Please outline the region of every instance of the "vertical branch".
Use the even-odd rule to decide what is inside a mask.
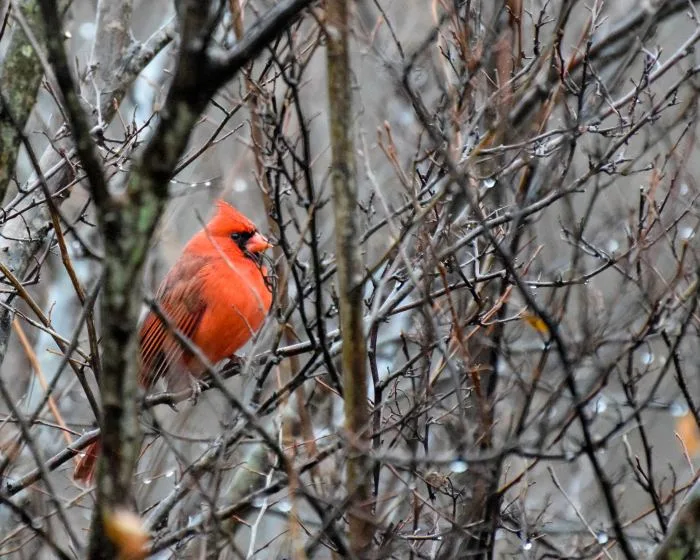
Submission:
[[[149,238],[148,234],[137,235],[123,227],[122,219],[129,215],[128,211],[120,212],[118,221],[113,218],[116,212],[102,168],[101,156],[90,134],[88,120],[83,110],[70,71],[67,56],[62,43],[62,34],[53,33],[47,39],[47,49],[64,102],[77,152],[86,175],[97,207],[103,236],[108,240],[115,229],[124,234],[117,243],[106,243],[105,260],[105,279],[103,309],[105,318],[103,326],[103,352],[105,367],[99,379],[103,405],[103,412],[101,420],[103,457],[107,459],[98,473],[98,503],[93,523],[96,529],[90,542],[89,558],[102,558],[114,555],[112,542],[104,536],[103,519],[119,508],[129,507],[132,475],[139,449],[140,435],[137,413],[137,386],[135,370],[129,359],[135,354],[134,329],[139,308],[139,291],[133,287],[139,273],[138,265],[126,270],[122,263],[129,263],[137,251],[123,252],[123,248],[137,246],[143,237]],[[61,29],[56,0],[39,0],[45,24],[49,29]],[[126,281],[123,285],[114,281],[115,276]],[[116,228],[114,223],[119,222],[122,227]]]
[[[37,94],[44,72],[38,55],[31,46],[30,40],[20,26],[16,25],[12,32],[9,44],[0,69],[0,83],[9,108],[7,111],[0,109],[0,202],[4,199],[15,165],[20,146],[20,135],[36,102]],[[27,1],[8,6],[8,10],[13,9],[19,10],[34,34],[43,40],[44,36],[38,1]],[[12,121],[18,124],[19,130]],[[0,15],[5,15],[3,10]]]
[[[334,200],[337,268],[341,330],[343,337],[342,362],[346,427],[351,446],[347,469],[347,487],[350,505],[350,543],[355,552],[366,551],[371,544],[372,532],[370,498],[371,472],[362,453],[367,435],[369,413],[367,397],[366,344],[363,330],[362,263],[359,245],[360,238],[356,213],[358,202],[353,142],[351,75],[349,55],[349,3],[345,0],[327,3],[327,60],[330,130],[330,140],[332,155],[332,181]]]

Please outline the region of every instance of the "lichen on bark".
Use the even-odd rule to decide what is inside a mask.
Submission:
[[[0,109],[0,202],[4,198],[13,175],[20,146],[20,135],[14,124],[15,122],[23,129],[36,103],[38,90],[43,76],[43,70],[39,57],[32,46],[30,40],[19,25],[15,24],[12,29],[11,36],[6,55],[0,68],[0,92],[11,115]],[[42,20],[37,0],[28,0],[17,4],[31,31],[38,40],[43,41],[44,34]]]

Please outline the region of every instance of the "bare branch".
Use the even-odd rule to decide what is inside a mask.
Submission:
[[[357,208],[358,195],[353,137],[352,87],[349,48],[350,24],[350,4],[343,0],[328,4],[326,27],[330,137],[332,156],[331,180],[333,186],[340,322],[343,339],[342,348],[342,363],[345,415],[349,454],[346,471],[346,484],[349,501],[350,528],[349,539],[353,552],[359,555],[367,554],[372,543],[373,531],[371,493],[371,468],[365,457],[370,421],[367,399],[367,351],[363,319],[363,266],[360,254]]]

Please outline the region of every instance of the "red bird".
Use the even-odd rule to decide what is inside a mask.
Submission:
[[[191,380],[202,376],[206,367],[173,336],[172,326],[197,346],[212,364],[230,357],[250,339],[262,324],[271,306],[272,296],[265,269],[262,265],[262,253],[272,245],[257,230],[254,224],[230,205],[220,200],[217,204],[217,212],[207,225],[188,242],[180,257],[163,280],[156,296],[158,307],[167,319],[166,325],[152,310],[146,317],[140,331],[140,353],[141,359],[139,381],[146,390],[152,388],[159,379],[164,378],[171,390],[179,390],[191,385]],[[100,444],[98,439],[86,449],[74,472],[74,480],[89,482],[93,476]]]

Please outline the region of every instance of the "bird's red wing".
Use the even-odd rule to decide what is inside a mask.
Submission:
[[[173,334],[173,328],[192,341],[206,309],[206,304],[201,295],[201,280],[199,274],[208,259],[196,258],[183,259],[177,263],[166,277],[160,287],[157,298],[159,309],[166,318],[166,323],[152,311],[147,315],[140,332],[140,343],[141,359],[140,382],[146,388],[151,388],[159,379],[164,378],[169,385],[181,385],[190,381],[183,378],[187,373],[185,364],[191,354],[186,348]]]

